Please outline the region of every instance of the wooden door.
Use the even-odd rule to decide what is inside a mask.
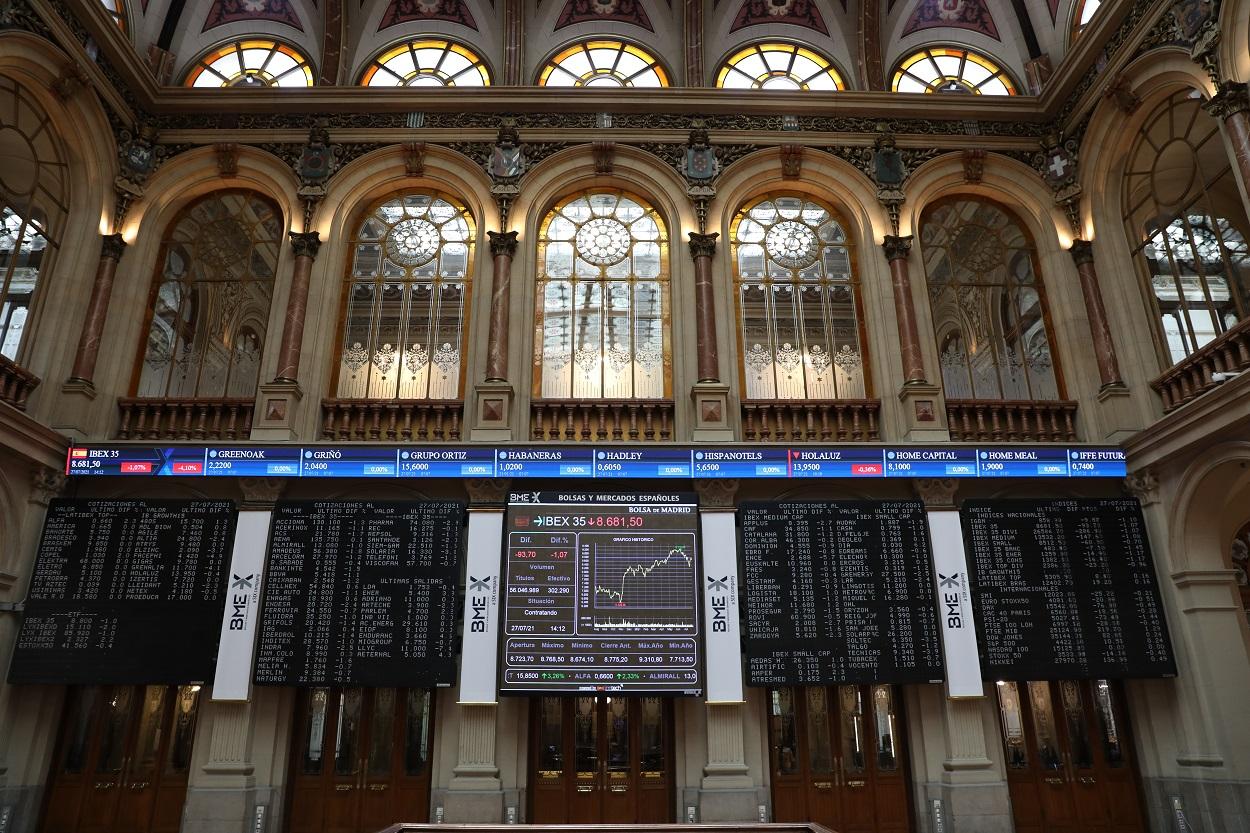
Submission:
[[[892,833],[910,830],[910,799],[905,755],[901,747],[901,716],[894,689],[886,685],[847,685],[831,687],[782,688],[769,690],[768,722],[774,821],[785,822],[814,821],[844,833]]]
[[[424,822],[428,820],[430,775],[429,759],[432,723],[432,692],[421,689],[308,689],[299,697],[287,826],[290,833],[369,833],[402,821]]]
[[[1140,833],[1144,828],[1135,766],[1127,736],[1119,686],[1105,680],[1067,681],[997,682],[997,689],[1010,793],[1017,833]]]
[[[46,833],[175,833],[180,827],[198,708],[199,686],[149,686],[78,687],[69,690],[40,830]]]
[[[532,702],[530,745],[530,822],[537,824],[659,823],[672,822],[672,705],[669,699],[652,697],[580,696],[535,698]]]

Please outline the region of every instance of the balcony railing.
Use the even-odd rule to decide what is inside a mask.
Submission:
[[[18,365],[6,357],[0,355],[0,401],[20,410],[25,410],[27,399],[41,381],[38,377]]]
[[[880,400],[755,400],[742,402],[742,431],[744,441],[783,442],[827,442],[872,441],[880,439],[878,425],[880,409]]]
[[[1162,396],[1164,411],[1171,411],[1213,388],[1218,384],[1211,376],[1215,373],[1236,373],[1250,370],[1250,318],[1239,322],[1229,330],[1177,364],[1153,381],[1150,385]]]
[[[254,414],[254,400],[250,398],[203,398],[189,399],[123,398],[118,400],[120,416],[118,439],[186,439],[243,440],[249,438]]]
[[[946,406],[951,440],[959,442],[985,441],[1018,442],[1069,442],[1077,440],[1074,422],[1078,404],[1074,401],[981,400],[957,400],[947,399]]]
[[[324,399],[322,405],[322,438],[327,440],[350,441],[447,442],[460,440],[464,402],[459,400],[328,399]]]
[[[532,440],[553,441],[660,441],[673,439],[673,400],[547,400],[532,401],[530,435]]]

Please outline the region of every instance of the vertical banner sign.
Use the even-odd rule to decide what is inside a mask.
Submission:
[[[975,627],[973,621],[967,562],[959,513],[954,510],[930,510],[927,515],[932,545],[939,621],[945,660],[947,696],[951,698],[967,698],[984,696]]]
[[[223,611],[216,669],[211,698],[216,701],[245,701],[249,699],[256,640],[259,604],[272,511],[239,511]]]
[[[466,596],[465,600],[460,669],[459,703],[496,703],[496,681],[498,649],[499,570],[501,561],[504,515],[502,510],[478,510],[470,509],[468,519],[467,562],[465,577]]]
[[[738,703],[743,701],[742,664],[738,602],[737,543],[734,511],[704,511],[700,513],[702,539],[705,630],[705,657],[707,680],[707,702]]]

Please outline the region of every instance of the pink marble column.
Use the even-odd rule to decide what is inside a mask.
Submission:
[[[289,236],[295,257],[292,283],[285,316],[278,365],[279,369],[274,382],[297,383],[312,266],[320,246],[319,232],[290,232]]]
[[[488,336],[486,382],[502,382],[507,380],[508,368],[508,339],[511,269],[517,246],[517,231],[499,232],[487,231],[493,261],[492,290]]]
[[[1217,92],[1204,106],[1206,110],[1224,123],[1228,139],[1245,189],[1250,194],[1250,97],[1246,83],[1226,81],[1218,87]]]
[[[698,382],[719,382],[719,365],[715,310],[715,299],[712,274],[712,259],[715,252],[718,233],[705,234],[689,232],[689,247],[695,269],[695,314],[698,366]]]
[[[927,384],[927,380],[910,282],[908,260],[913,236],[901,236],[887,235],[884,239],[882,246],[889,265],[900,341],[900,350],[906,385]]]
[[[112,286],[115,278],[118,263],[127,245],[120,234],[102,235],[101,254],[92,288],[87,314],[79,342],[70,381],[93,385],[93,376],[111,297]]]
[[[1078,239],[1073,241],[1070,252],[1077,269],[1089,322],[1093,347],[1103,389],[1124,386],[1118,366],[1118,361],[1098,283],[1096,269],[1093,258],[1092,242]]]

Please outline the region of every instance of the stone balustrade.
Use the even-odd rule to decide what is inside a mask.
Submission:
[[[255,403],[253,398],[120,398],[118,402],[120,421],[117,435],[118,439],[217,440],[245,440],[249,438],[253,420]]]
[[[531,406],[530,439],[541,441],[665,441],[673,439],[673,422],[674,404],[672,400],[610,400],[547,400],[534,400]]]
[[[858,442],[879,440],[880,400],[859,399],[855,400],[755,400],[742,402],[742,440],[753,442]]]
[[[951,441],[961,442],[1072,442],[1077,440],[1075,421],[1077,406],[1076,401],[1050,400],[969,400],[947,399],[946,406]]]
[[[460,440],[464,403],[460,400],[328,399],[322,401],[322,439],[338,441],[373,441],[444,442]]]

